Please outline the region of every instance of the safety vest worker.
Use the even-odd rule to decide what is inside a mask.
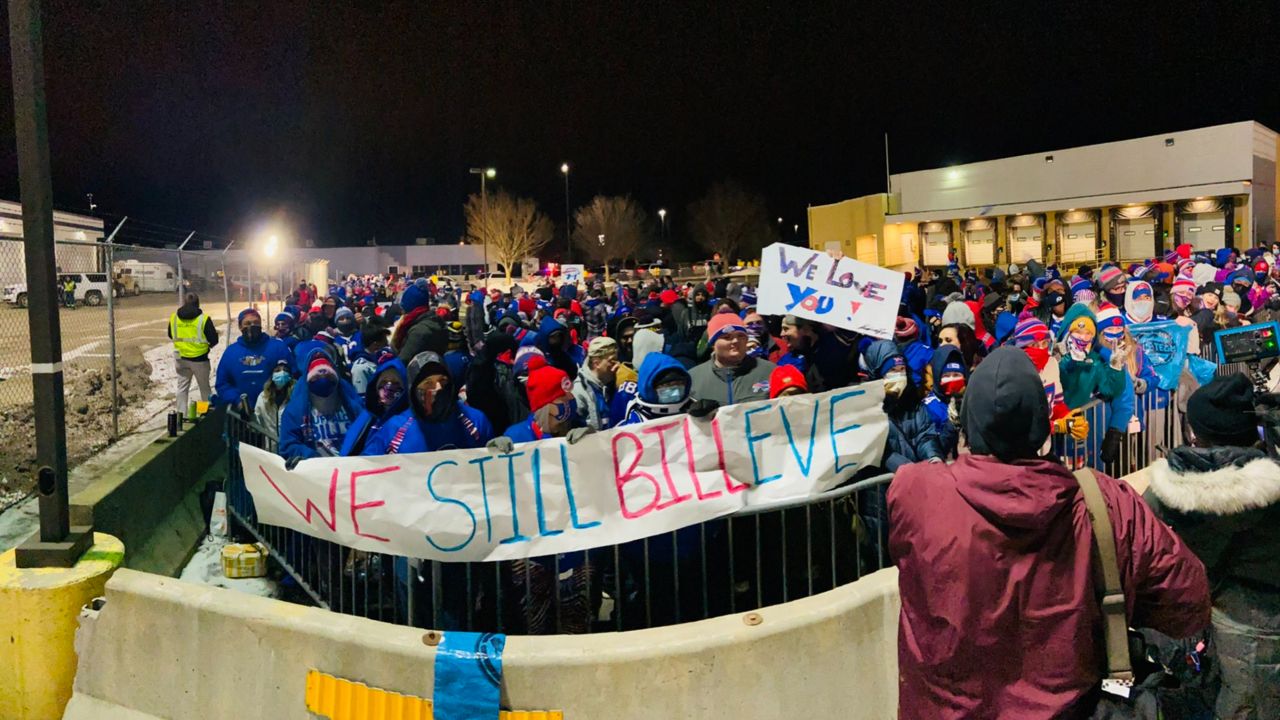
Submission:
[[[174,346],[180,357],[190,359],[202,358],[208,354],[210,348],[210,344],[206,336],[205,326],[209,321],[209,317],[202,312],[198,316],[188,319],[180,318],[175,311],[169,319],[169,333],[173,341]]]

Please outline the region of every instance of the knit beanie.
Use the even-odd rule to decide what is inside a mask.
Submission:
[[[354,321],[354,313],[350,308],[344,307],[339,307],[335,314],[335,322],[345,319],[350,319]]]
[[[1112,265],[1108,265],[1101,270],[1098,276],[1097,285],[1100,289],[1106,292],[1113,290],[1115,286],[1124,281],[1125,277],[1123,270],[1116,266]]]
[[[327,369],[328,372],[336,374],[333,364],[328,357],[321,352],[313,353],[313,355],[308,365],[306,377],[309,381]]]
[[[1078,275],[1073,277],[1070,283],[1070,290],[1074,298],[1077,292],[1092,289],[1092,284],[1088,279]]]
[[[1198,438],[1214,445],[1250,446],[1258,442],[1259,437],[1254,405],[1254,388],[1247,376],[1241,373],[1218,377],[1192,394],[1188,401],[1186,414],[1189,424]]]
[[[913,341],[918,337],[919,331],[919,327],[914,319],[908,317],[898,316],[895,323],[894,336],[895,341],[899,343],[905,343]]]
[[[257,317],[261,322],[261,314],[255,309],[251,307],[250,308],[246,308],[239,313],[237,317],[237,325],[243,324],[246,317],[251,315]]]
[[[800,387],[804,392],[808,392],[807,382],[802,372],[793,365],[778,365],[771,373],[769,381],[770,399],[777,398],[782,391],[791,387]]]
[[[674,290],[668,289],[660,292],[660,300],[663,306],[671,306],[679,299],[679,295]]]
[[[429,301],[429,293],[426,287],[415,283],[409,285],[403,292],[399,303],[404,313],[407,314],[420,307],[427,305]]]
[[[1123,316],[1117,307],[1110,303],[1103,303],[1096,314],[1096,325],[1098,333],[1110,328],[1122,328],[1126,325]]]
[[[536,356],[529,364],[530,370],[526,384],[527,394],[530,406],[530,410],[535,412],[567,394],[572,394],[572,382],[564,371],[546,364],[546,360]]]
[[[970,327],[976,329],[976,321],[973,312],[969,306],[962,302],[952,302],[946,306],[942,316],[942,321],[943,325],[960,324],[964,324]]]
[[[706,332],[709,344],[714,344],[719,337],[723,334],[733,332],[741,332],[745,333],[746,329],[741,320],[737,315],[730,313],[720,313],[713,316],[708,323]]]
[[[589,342],[587,349],[587,357],[594,358],[602,357],[612,352],[617,352],[617,343],[613,338],[607,337],[596,337]]]
[[[1017,347],[1024,348],[1036,342],[1040,342],[1049,338],[1049,329],[1045,323],[1034,317],[1028,317],[1017,324],[1014,331],[1014,342]]]
[[[1194,281],[1188,278],[1179,276],[1172,284],[1171,293],[1176,294],[1180,292],[1194,294],[1196,289],[1196,285]]]

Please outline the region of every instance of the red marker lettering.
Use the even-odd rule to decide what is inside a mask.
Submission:
[[[356,512],[361,509],[382,506],[386,503],[382,500],[363,503],[357,503],[357,478],[369,475],[373,475],[400,470],[399,466],[394,466],[373,470],[351,472],[350,477],[350,514],[354,532],[356,535],[384,542],[390,542],[387,538],[361,532]]]
[[[615,481],[621,509],[624,518],[631,519],[642,517],[652,511],[659,504],[661,497],[661,490],[658,482],[652,475],[645,472],[634,472],[643,455],[643,443],[635,434],[628,432],[621,432],[614,436],[611,446],[615,471]],[[636,511],[632,511],[628,508],[624,488],[627,483],[639,478],[643,478],[649,482],[653,490],[653,499],[642,508]],[[618,445],[624,438],[634,443],[636,454],[631,464],[624,474],[620,467]]]
[[[704,493],[697,474],[689,425],[690,419],[685,415],[683,426],[683,433],[685,446],[686,456],[688,462],[689,472],[692,479],[697,496],[700,501],[711,499],[717,497],[722,494],[720,490],[716,490],[710,493]],[[721,453],[721,464],[723,467],[723,457]]]
[[[315,506],[309,498],[305,502],[305,512],[296,505],[271,478],[260,464],[259,469],[268,482],[295,512],[310,526],[311,522],[311,516],[313,509],[323,523],[332,531],[336,532],[336,490],[339,470],[335,468],[332,475],[328,493],[329,511],[329,518],[325,517],[319,507]]]
[[[725,459],[724,446],[719,427],[719,417],[712,420],[713,437],[717,448],[719,466],[721,470],[727,491],[732,494],[746,490],[749,486],[745,484],[735,483],[728,473]]]
[[[644,432],[657,435],[659,441],[660,459],[664,478],[672,499],[657,505],[655,509],[660,510],[685,501],[691,498],[690,494],[679,495],[675,488],[668,462],[664,432],[682,424],[679,419],[665,424],[645,429]]]

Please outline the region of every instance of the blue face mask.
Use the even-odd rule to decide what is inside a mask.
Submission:
[[[566,403],[557,403],[553,405],[552,417],[556,420],[562,422],[567,420],[577,414],[576,404],[576,400],[571,400]]]
[[[321,376],[308,381],[308,387],[311,393],[319,397],[329,397],[335,390],[338,381],[334,378],[329,376]]]
[[[291,376],[288,371],[281,370],[272,374],[272,381],[277,388],[282,388],[290,382]]]
[[[658,387],[656,393],[659,404],[672,404],[680,402],[684,399],[685,391],[684,386],[678,386]]]

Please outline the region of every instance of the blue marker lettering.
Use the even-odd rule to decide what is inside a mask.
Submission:
[[[557,530],[551,531],[546,528],[544,504],[542,494],[540,455],[540,449],[534,449],[532,457],[532,464],[534,484],[536,513],[539,529],[539,535],[545,537],[561,534],[564,530]]]
[[[783,424],[791,449],[802,472],[807,479],[812,466],[817,421],[819,409],[819,403],[815,402],[813,406],[807,453],[807,459],[802,460],[795,443],[791,426],[784,408],[779,408]]]
[[[477,527],[475,515],[466,504],[456,499],[440,496],[433,488],[434,473],[442,466],[457,466],[456,461],[446,460],[438,463],[429,471],[427,481],[427,488],[432,497],[439,502],[459,506],[468,514],[472,527],[470,533],[466,539],[454,546],[443,546],[435,542],[429,534],[424,537],[434,548],[443,552],[454,552],[465,548],[475,536]]]
[[[829,401],[830,416],[829,420],[831,445],[834,461],[834,471],[837,475],[844,470],[856,467],[856,462],[841,466],[837,443],[837,435],[862,427],[861,424],[854,424],[837,429],[835,425],[836,411],[836,405],[842,400],[864,394],[866,390],[855,390],[834,396]]]
[[[758,435],[752,435],[751,424],[751,415],[773,409],[771,404],[748,411],[744,414],[749,453],[751,457],[755,485],[762,485],[780,479],[782,475],[778,474],[764,478],[759,477],[759,469],[754,447],[755,443],[771,436],[773,433],[765,433]]]
[[[487,496],[487,491],[486,476],[484,463],[494,458],[493,456],[487,455],[470,461],[470,464],[477,465],[479,469],[482,492],[483,505],[486,523],[486,542],[492,542],[492,525],[491,514]]]
[[[571,522],[574,529],[582,530],[587,529],[601,525],[601,521],[592,521],[584,524],[580,522],[578,515],[578,511],[573,491],[566,451],[567,443],[561,443],[559,448],[562,466],[562,471],[570,513]]]
[[[508,486],[511,503],[513,528],[511,537],[501,540],[500,544],[506,544],[529,541],[529,537],[521,534],[519,527],[519,507],[517,503],[517,498],[515,480],[514,459],[523,456],[523,452],[510,453],[497,456],[508,460]]]

